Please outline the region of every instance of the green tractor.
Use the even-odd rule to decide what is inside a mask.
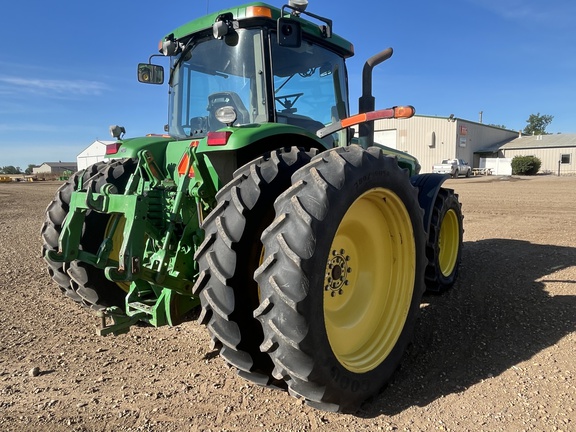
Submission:
[[[463,233],[461,207],[454,192],[441,186],[447,176],[420,173],[416,158],[373,142],[373,120],[388,118],[410,118],[415,112],[411,106],[375,110],[371,87],[372,68],[392,55],[390,48],[369,59],[364,68],[359,114],[350,116],[345,60],[353,55],[353,45],[332,32],[332,21],[306,11],[307,0],[293,0],[279,9],[263,3],[252,3],[212,14],[185,24],[163,38],[158,50],[170,59],[170,74],[150,61],[138,65],[138,80],[147,84],[169,84],[169,119],[164,134],[123,140],[124,127],[110,127],[116,142],[107,146],[107,158],[70,177],[48,206],[42,231],[43,253],[50,275],[65,295],[102,316],[101,334],[123,334],[133,323],[144,322],[155,326],[179,324],[193,307],[201,306],[200,316],[221,356],[242,376],[261,385],[283,388],[321,410],[352,412],[384,386],[396,368],[410,340],[424,290],[442,291],[454,284],[459,266]]]

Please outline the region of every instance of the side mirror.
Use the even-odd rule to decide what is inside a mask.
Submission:
[[[297,48],[301,46],[302,37],[302,33],[300,23],[292,18],[283,17],[278,19],[277,24],[277,41],[279,46],[288,47],[292,47]]]
[[[161,66],[148,63],[140,63],[138,66],[138,81],[142,83],[151,84],[163,84],[164,80],[164,68]]]

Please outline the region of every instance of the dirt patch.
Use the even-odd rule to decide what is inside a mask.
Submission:
[[[0,288],[3,300],[0,304],[0,429],[10,431],[48,430],[53,431],[113,431],[358,430],[420,431],[441,430],[530,431],[574,430],[576,426],[576,390],[574,365],[576,292],[576,177],[541,176],[532,178],[507,178],[491,177],[451,180],[446,184],[459,194],[465,217],[465,238],[461,275],[454,289],[443,295],[425,297],[414,340],[391,384],[354,416],[319,412],[285,393],[252,385],[239,377],[212,351],[206,330],[195,319],[172,328],[133,327],[127,335],[100,337],[94,331],[100,319],[64,297],[48,276],[40,256],[40,229],[45,208],[59,185],[51,182],[0,184]]]

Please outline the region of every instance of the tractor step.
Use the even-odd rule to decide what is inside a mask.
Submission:
[[[129,303],[128,304],[128,310],[137,310],[147,314],[152,315],[153,313],[154,306],[148,305],[144,303],[140,302],[131,302]]]
[[[126,315],[119,307],[111,307],[102,311],[98,311],[97,314],[101,319],[101,326],[97,332],[101,337],[110,334],[116,335],[127,333],[132,325],[133,325],[139,321],[144,320],[148,313],[143,311],[134,314],[130,316]],[[108,322],[107,318],[111,318],[112,322],[110,325]]]

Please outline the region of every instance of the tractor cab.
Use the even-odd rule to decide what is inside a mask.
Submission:
[[[170,57],[169,96],[169,116],[166,132],[176,138],[203,138],[210,132],[229,126],[247,127],[268,123],[277,123],[297,126],[313,134],[325,127],[349,116],[347,80],[345,58],[354,54],[351,44],[332,34],[331,24],[329,20],[305,12],[305,2],[292,2],[281,10],[261,3],[253,3],[222,14],[216,14],[188,23],[165,37],[160,44],[162,54]],[[138,76],[141,82],[159,84],[164,81],[163,67],[149,63],[139,65]],[[346,145],[348,140],[345,129],[324,138],[325,146]],[[317,25],[301,18],[302,14],[310,15],[322,24]],[[290,14],[285,13],[284,8],[290,9]]]

